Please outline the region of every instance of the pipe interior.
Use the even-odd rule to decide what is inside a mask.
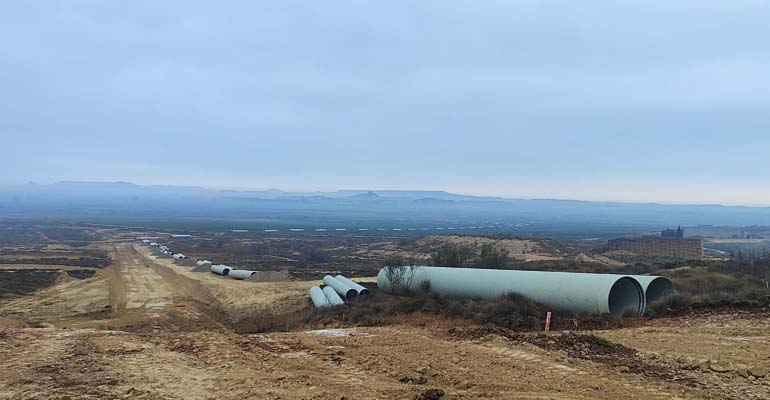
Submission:
[[[618,280],[611,288],[608,301],[610,313],[613,317],[632,316],[638,316],[642,314],[642,308],[644,299],[641,287],[633,278],[623,277]]]
[[[226,268],[224,269],[223,269],[222,273],[224,276],[228,276],[230,271],[231,270]]]
[[[646,292],[646,298],[648,304],[654,302],[674,293],[675,289],[673,283],[669,279],[660,277],[653,280],[648,286]]]
[[[347,291],[346,296],[347,300],[353,300],[357,298],[358,297],[358,293],[357,292],[355,289],[351,289]]]

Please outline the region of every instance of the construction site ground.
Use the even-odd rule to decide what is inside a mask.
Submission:
[[[155,255],[148,247],[126,242],[102,244],[112,257],[113,264],[87,279],[62,279],[46,289],[0,302],[0,399],[494,399],[770,399],[770,320],[765,312],[728,311],[640,321],[621,329],[580,332],[584,339],[569,342],[563,332],[553,332],[548,338],[539,333],[514,333],[435,315],[414,315],[394,318],[390,325],[370,327],[306,327],[288,332],[241,334],[232,328],[234,322],[248,317],[269,319],[302,311],[308,306],[307,289],[319,281],[245,282],[198,272]]]

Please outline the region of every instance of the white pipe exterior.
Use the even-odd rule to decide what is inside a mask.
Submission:
[[[363,286],[341,275],[336,275],[335,278],[345,284],[346,284],[356,290],[359,296],[365,296],[369,294],[369,290]]]
[[[256,271],[246,270],[234,269],[229,272],[228,276],[235,279],[243,280],[248,278],[256,273]]]
[[[332,287],[343,299],[348,300],[353,300],[358,297],[358,293],[355,289],[340,281],[330,275],[326,275],[323,279],[324,284]]]
[[[327,298],[322,289],[318,286],[312,286],[309,291],[310,297],[313,303],[316,308],[328,307],[332,305]]]
[[[225,276],[229,275],[229,274],[232,269],[232,268],[222,264],[217,264],[219,265],[212,265],[210,268],[211,272],[215,274]]]
[[[638,281],[644,290],[646,299],[646,304],[649,304],[677,292],[672,281],[665,277],[660,276],[638,275],[632,275],[632,277]]]
[[[582,314],[609,314],[616,317],[627,315],[639,316],[643,314],[645,306],[644,292],[639,282],[629,276],[577,273],[503,270],[415,266],[402,269],[412,279],[405,279],[410,290],[416,291],[423,287],[423,282],[429,282],[430,290],[443,294],[471,298],[491,299],[510,293],[517,293],[560,311]],[[379,289],[388,291],[392,289],[385,266],[378,275],[377,280]]]
[[[330,286],[325,286],[322,290],[330,304],[330,306],[337,306],[345,303],[335,290],[335,289]]]

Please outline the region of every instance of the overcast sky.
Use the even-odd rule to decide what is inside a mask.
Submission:
[[[384,189],[442,189],[460,193],[515,197],[770,205],[770,2],[736,0],[620,1],[328,1],[0,1],[0,143],[3,159],[0,183],[51,182],[62,180],[129,181],[144,184],[178,184],[225,188],[277,188],[289,190]]]

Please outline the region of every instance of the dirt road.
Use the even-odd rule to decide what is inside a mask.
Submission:
[[[109,268],[98,271],[95,277],[83,280],[70,279],[38,292],[34,295],[8,301],[0,305],[0,317],[4,324],[43,323],[61,327],[86,328],[147,328],[185,329],[220,326],[199,306],[205,298],[205,289],[201,289],[201,295],[196,298],[189,296],[188,291],[181,290],[179,284],[173,280],[174,275],[160,273],[161,266],[141,254],[129,243],[120,243],[111,248],[110,253],[114,261]]]

